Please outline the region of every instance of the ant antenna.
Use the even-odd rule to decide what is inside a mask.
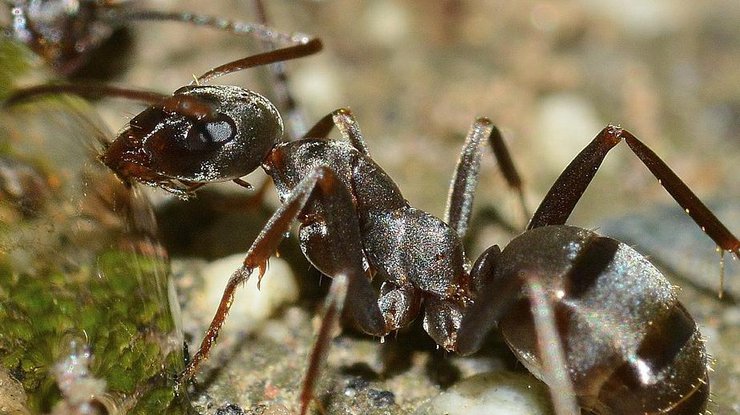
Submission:
[[[288,127],[291,131],[290,136],[293,140],[300,138],[307,130],[307,123],[305,114],[296,101],[290,89],[288,75],[283,62],[279,62],[268,66],[274,81],[271,83],[273,92],[281,106],[280,110],[284,112],[283,117],[287,122]],[[258,22],[263,25],[269,25],[270,22],[266,8],[263,0],[253,0],[251,5]],[[262,41],[264,50],[274,50],[277,46],[274,42],[268,41]]]
[[[120,26],[122,20],[140,21],[138,20],[177,21],[190,23],[200,26],[206,26],[239,34],[246,34],[254,36],[265,41],[294,44],[293,45],[239,59],[212,69],[193,80],[190,85],[199,85],[215,78],[250,68],[308,56],[319,52],[323,47],[321,40],[302,34],[284,34],[265,25],[230,21],[226,19],[195,15],[190,13],[175,13],[151,11],[137,11],[110,9],[103,13],[104,18],[109,19]],[[61,93],[69,93],[89,97],[113,96],[142,102],[151,105],[159,103],[170,96],[154,92],[130,89],[98,84],[77,85],[49,84],[16,90],[3,104],[8,106],[36,96]]]
[[[295,33],[289,34],[277,31],[270,27],[257,23],[237,22],[222,18],[198,15],[186,12],[163,12],[151,10],[136,10],[112,8],[102,12],[102,18],[116,25],[126,21],[169,21],[180,22],[217,29],[239,35],[249,35],[270,44],[286,44],[290,46],[235,61],[215,68],[198,77],[197,81],[204,82],[230,73],[257,66],[299,58],[316,53],[322,49],[321,41],[301,33]]]
[[[36,96],[63,93],[68,93],[90,97],[118,97],[142,102],[152,105],[159,103],[171,96],[149,91],[138,90],[98,84],[46,84],[17,90],[5,101],[4,105],[9,106]],[[317,38],[305,38],[306,42],[297,45],[250,56],[230,62],[212,69],[192,81],[190,85],[199,85],[215,78],[246,69],[258,66],[295,59],[316,53],[322,49],[322,42]]]
[[[38,96],[54,94],[65,94],[65,93],[94,98],[107,97],[117,97],[137,101],[150,105],[155,105],[170,97],[170,95],[149,91],[124,88],[109,85],[99,84],[45,84],[16,90],[4,101],[2,105],[8,107]]]
[[[318,38],[305,38],[301,39],[301,43],[293,46],[282,48],[236,60],[212,69],[198,77],[194,82],[199,82],[204,83],[218,77],[250,68],[299,58],[311,55],[320,51],[324,47]]]

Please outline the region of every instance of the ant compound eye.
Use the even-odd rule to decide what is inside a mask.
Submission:
[[[218,143],[231,141],[234,137],[236,131],[236,127],[233,122],[228,116],[222,114],[218,117],[221,119],[215,121],[206,123],[204,127],[203,135],[210,139],[211,142]]]
[[[231,118],[223,114],[219,114],[215,120],[197,123],[189,132],[187,138],[187,150],[198,150],[215,149],[233,140],[236,134],[236,126]]]

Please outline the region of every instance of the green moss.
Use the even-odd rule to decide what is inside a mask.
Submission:
[[[178,353],[166,353],[158,342],[165,338],[174,327],[164,289],[154,285],[162,279],[153,277],[150,271],[163,269],[161,264],[152,264],[152,259],[131,253],[107,251],[99,256],[98,267],[89,279],[65,284],[44,284],[44,276],[24,275],[16,279],[8,275],[0,275],[0,283],[4,290],[14,292],[13,298],[3,303],[3,311],[0,315],[0,325],[3,329],[0,338],[0,364],[10,371],[21,374],[24,386],[29,394],[29,403],[33,411],[48,411],[55,400],[47,395],[59,396],[49,370],[68,353],[64,343],[70,332],[81,332],[87,334],[94,359],[91,369],[93,375],[106,380],[108,391],[130,395],[155,378],[161,378],[161,369],[164,363],[172,373],[182,369],[182,356]],[[137,407],[152,409],[144,403],[156,404],[158,409],[169,407],[174,396],[173,385],[171,381],[166,388],[147,393]],[[57,274],[51,273],[50,279],[57,280]]]
[[[3,333],[1,338],[6,338],[10,341],[21,343],[30,342],[35,337],[34,329],[28,321],[10,319],[8,315],[0,318],[0,321],[3,321]]]
[[[174,397],[174,375],[183,369],[182,351],[165,346],[173,341],[175,326],[170,310],[167,286],[169,277],[166,259],[155,254],[160,248],[145,236],[154,233],[131,219],[136,216],[146,217],[148,206],[131,195],[89,149],[98,148],[98,120],[82,100],[48,98],[10,108],[0,108],[0,156],[28,167],[43,180],[49,178],[48,198],[34,215],[26,214],[9,198],[0,197],[0,319],[0,365],[24,385],[30,413],[48,413],[62,396],[54,376],[55,365],[69,360],[70,353],[80,353],[79,347],[88,348],[93,355],[89,365],[90,376],[105,380],[109,396],[137,397],[136,407],[139,413],[187,413],[189,406],[182,397]],[[22,46],[0,39],[0,100],[7,96],[19,76],[32,75],[28,61],[28,51]],[[132,197],[130,206],[124,198],[106,204],[111,194],[117,197]]]
[[[4,352],[0,358],[0,364],[7,369],[13,369],[19,366],[22,359],[24,355],[24,351],[19,349],[15,350],[11,350]]]
[[[155,389],[144,398],[140,400],[137,406],[130,411],[130,414],[135,414],[146,415],[151,413],[149,408],[161,408],[164,414],[174,414],[178,413],[177,407],[173,407],[172,402],[176,402],[178,398],[172,388],[161,387],[156,389]]]
[[[5,40],[0,40],[0,62],[2,62],[2,70],[0,70],[0,99],[4,99],[10,89],[14,84],[16,78],[27,71],[30,65],[28,63],[29,51],[16,43]]]

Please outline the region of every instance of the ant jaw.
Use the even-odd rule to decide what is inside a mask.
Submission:
[[[157,187],[170,193],[183,200],[188,200],[196,197],[195,190],[201,187],[204,183],[189,182],[169,177],[146,167],[146,155],[141,151],[137,151],[127,144],[131,142],[125,132],[118,139],[111,143],[99,157],[100,161],[113,171],[120,180],[128,185],[138,182],[153,187]]]

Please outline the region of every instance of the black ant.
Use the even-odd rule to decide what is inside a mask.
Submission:
[[[5,0],[4,2],[9,9],[11,25],[5,29],[6,34],[28,46],[31,50],[42,58],[60,75],[68,76],[79,70],[88,60],[91,53],[100,47],[114,33],[114,27],[120,27],[121,23],[109,17],[107,11],[113,13],[120,7],[116,4],[108,1],[84,0],[67,1],[53,0]]]
[[[176,22],[214,29],[237,35],[249,35],[259,39],[266,49],[273,49],[275,45],[305,43],[310,37],[298,33],[290,34],[282,33],[268,26],[267,13],[262,0],[253,0],[253,6],[259,23],[242,22],[182,11],[172,12],[135,8],[130,1],[96,0],[5,0],[10,12],[11,26],[5,29],[6,34],[23,43],[44,60],[58,74],[64,77],[76,75],[90,61],[91,55],[103,45],[113,34],[115,30],[126,27],[136,22]],[[303,117],[287,87],[288,79],[284,69],[278,62],[270,67],[274,80],[272,85],[280,108],[289,118],[292,136],[296,136],[305,131]]]
[[[115,29],[121,28],[136,22],[149,21],[185,23],[219,30],[239,35],[243,34],[254,35],[269,44],[286,41],[286,36],[262,24],[266,19],[264,7],[260,1],[255,1],[255,7],[260,18],[260,24],[230,21],[226,19],[187,12],[171,12],[136,9],[130,1],[96,0],[3,0],[9,6],[12,23],[6,30],[10,36],[25,44],[48,63],[56,72],[63,76],[68,76],[79,70],[88,60],[92,52],[99,48],[111,36]]]
[[[657,269],[629,246],[586,229],[564,225],[608,152],[623,140],[721,250],[740,255],[740,242],[657,155],[626,130],[610,125],[603,129],[560,175],[530,220],[526,230],[502,250],[494,244],[470,266],[461,243],[469,224],[483,141],[489,140],[509,183],[520,190],[517,175],[498,130],[486,117],[475,120],[469,132],[453,177],[444,221],[409,205],[394,182],[373,160],[352,112],[342,108],[322,118],[301,140],[282,141],[282,119],[273,105],[260,95],[240,87],[201,85],[214,77],[246,68],[304,56],[317,50],[318,39],[225,64],[200,76],[195,84],[180,88],[170,96],[116,88],[46,85],[19,91],[10,102],[41,94],[67,92],[85,95],[113,95],[142,100],[151,105],[131,120],[128,126],[100,157],[125,183],[142,182],[187,198],[204,184],[231,180],[244,185],[240,178],[260,167],[272,178],[282,202],[246,254],[244,263],[230,278],[217,311],[198,350],[182,374],[181,381],[191,378],[209,353],[224,322],[237,290],[257,269],[261,278],[268,262],[294,221],[300,222],[299,245],[311,263],[324,274],[334,278],[324,318],[301,392],[301,414],[306,413],[320,366],[330,344],[330,329],[341,314],[350,318],[363,332],[382,337],[407,325],[422,314],[424,330],[445,350],[466,354],[475,353],[492,327],[497,325],[520,362],[560,393],[553,394],[558,413],[575,413],[578,407],[600,414],[664,413],[693,415],[704,410],[710,393],[706,351],[694,320],[678,301],[673,287]],[[327,139],[330,130],[336,126],[344,139]]]

